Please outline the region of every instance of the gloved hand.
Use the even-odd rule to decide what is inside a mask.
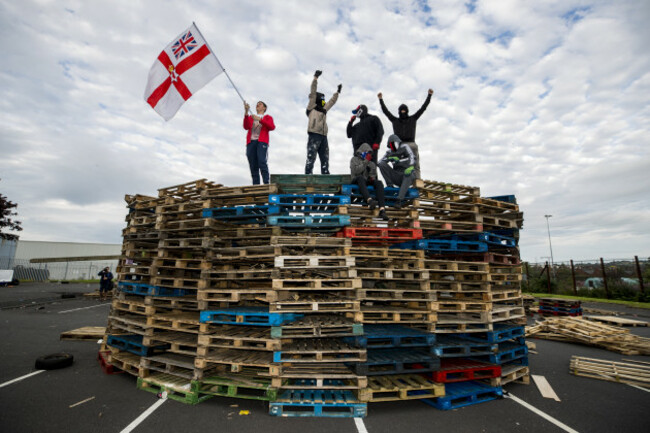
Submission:
[[[351,116],[351,117],[349,122],[352,123],[355,121],[356,117],[356,115],[355,115]]]
[[[372,149],[376,151],[377,150],[379,149],[380,145],[378,143],[374,143],[373,145],[372,143]]]
[[[400,158],[396,156],[390,156],[388,159],[389,161],[398,162]]]
[[[340,94],[341,93],[342,85],[343,84],[339,84],[338,87],[337,92]]]
[[[414,166],[411,166],[407,168],[404,172],[405,175],[409,176],[414,170]]]
[[[367,154],[366,152],[365,159],[368,161],[372,161],[372,153],[368,152]]]
[[[322,73],[322,71],[320,70],[316,70],[314,74],[314,75],[317,79]]]

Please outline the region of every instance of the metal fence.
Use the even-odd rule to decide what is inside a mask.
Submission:
[[[7,269],[14,270],[14,277],[20,281],[37,281],[60,280],[94,280],[99,278],[97,275],[99,271],[108,266],[115,275],[118,260],[57,262],[47,263],[30,263],[29,260],[25,260],[2,257],[0,260],[0,269]]]
[[[650,281],[650,259],[639,259],[636,255],[634,258],[618,259],[601,259],[548,263],[525,263],[523,269],[525,281],[523,286],[525,290],[552,293],[580,295],[596,294],[601,293],[606,297],[621,297],[616,295],[623,293],[628,295],[638,293],[645,295]]]

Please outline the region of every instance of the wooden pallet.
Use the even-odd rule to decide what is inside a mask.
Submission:
[[[97,341],[103,338],[106,332],[106,327],[83,327],[72,330],[63,332],[60,335],[60,340],[90,341]]]
[[[569,370],[571,374],[614,382],[624,383],[644,387],[650,389],[650,366],[648,363],[626,362],[617,362],[606,360],[576,356],[575,355],[571,358]]]
[[[368,387],[364,389],[359,390],[358,396],[360,401],[376,402],[387,401],[408,400],[439,397],[445,395],[445,384],[437,383],[418,374],[398,374],[400,375],[376,376],[370,376],[368,379]]]

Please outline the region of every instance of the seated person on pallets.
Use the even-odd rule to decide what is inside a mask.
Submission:
[[[417,159],[408,144],[403,142],[397,135],[393,134],[388,139],[388,150],[381,160],[378,165],[385,180],[387,186],[391,186],[400,187],[398,197],[394,209],[401,209],[408,190],[415,179],[415,174],[414,170],[417,162]]]
[[[363,195],[364,202],[368,204],[370,210],[374,210],[378,204],[379,207],[379,215],[384,221],[388,219],[385,212],[384,185],[378,178],[377,171],[377,165],[372,161],[373,157],[373,150],[369,144],[363,143],[357,149],[354,155],[350,161],[350,166],[352,182],[359,186],[360,193]],[[375,188],[376,199],[371,198],[367,186],[371,185]]]

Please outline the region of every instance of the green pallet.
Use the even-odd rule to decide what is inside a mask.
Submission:
[[[268,401],[275,401],[277,397],[278,389],[271,386],[271,383],[269,379],[246,375],[238,375],[238,377],[230,376],[214,376],[203,379],[199,381],[192,381],[191,390],[199,395],[222,396],[227,397],[249,399]]]
[[[138,389],[144,390],[155,394],[159,394],[163,392],[167,392],[167,397],[173,400],[192,405],[202,402],[213,397],[210,394],[202,395],[191,390],[191,383],[186,379],[164,373],[159,373],[146,378],[138,378],[137,383]]]
[[[351,183],[351,175],[317,175],[313,174],[309,175],[301,174],[275,174],[271,176],[271,182],[277,185],[280,193],[291,194],[303,194],[307,193],[316,194],[336,194],[341,192],[341,185]]]

